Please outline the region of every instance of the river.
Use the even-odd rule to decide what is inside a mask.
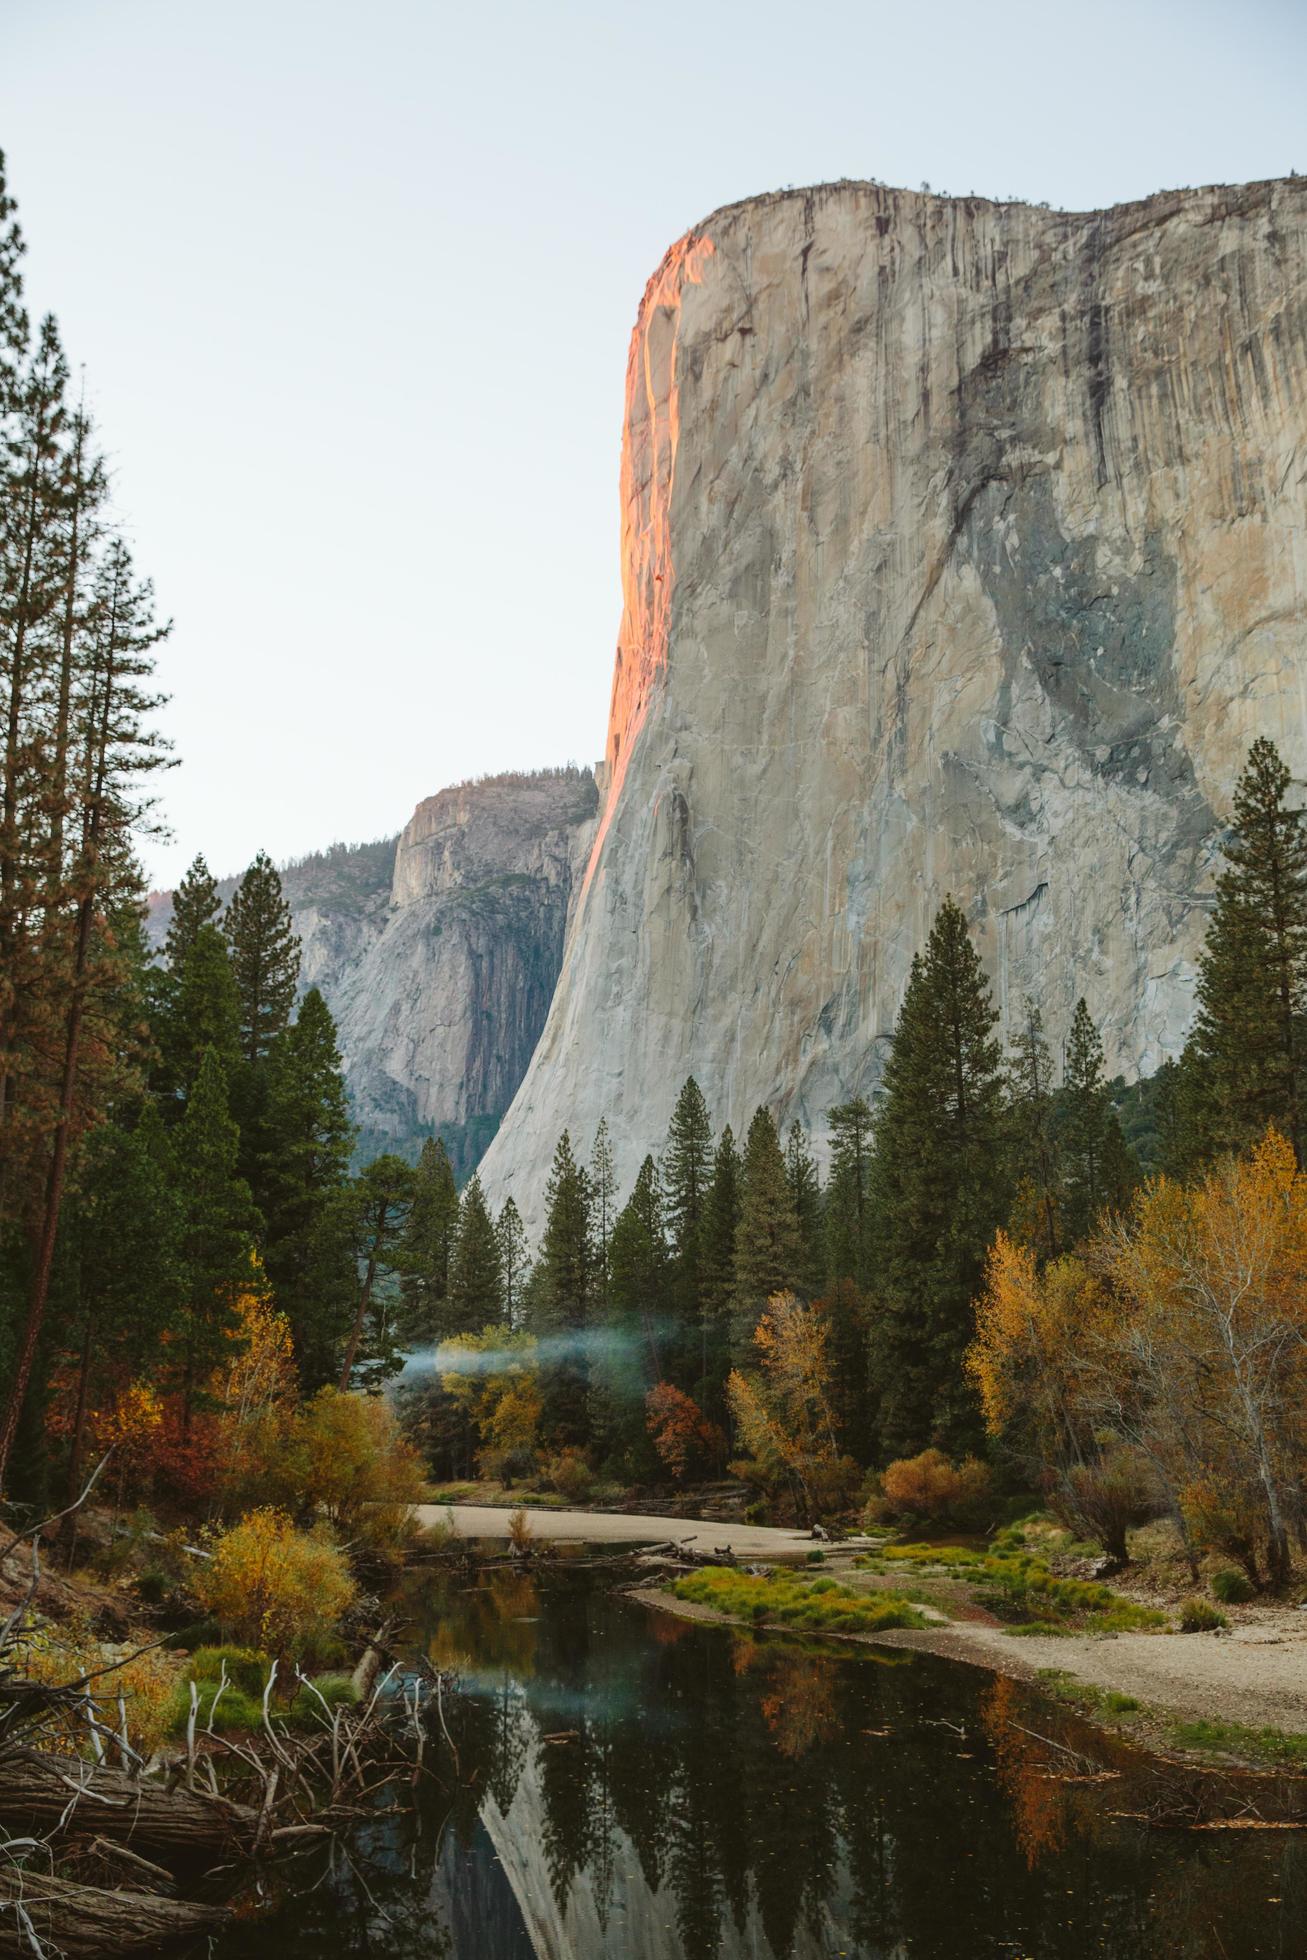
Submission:
[[[450,1725],[459,1765],[441,1764],[447,1787],[428,1791],[415,1815],[381,1816],[303,1877],[306,1888],[214,1946],[221,1960],[298,1960],[327,1955],[421,1956],[423,1960],[911,1960],[1057,1960],[1096,1954],[1118,1960],[1300,1960],[1307,1952],[1307,1843],[1300,1832],[1159,1830],[1137,1818],[1174,1798],[1172,1772],[1090,1731],[1058,1706],[989,1674],[921,1654],[844,1650],[684,1623],[612,1594],[611,1575],[562,1560],[541,1575],[409,1573],[398,1600],[416,1642],[463,1677]]]

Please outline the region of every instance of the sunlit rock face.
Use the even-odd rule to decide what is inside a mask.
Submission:
[[[391,1147],[412,1151],[422,1134],[441,1133],[461,1176],[470,1172],[522,1079],[545,1019],[560,968],[568,909],[594,836],[597,792],[591,771],[571,769],[492,778],[448,789],[422,802],[397,842],[335,847],[285,869],[283,886],[302,945],[301,984],[320,988],[335,1018],[363,1156]],[[161,943],[171,912],[170,894],[151,902],[151,937]],[[237,881],[229,878],[219,888],[228,899]]]
[[[535,1212],[552,1145],[565,1125],[585,1141],[606,1115],[630,1178],[690,1071],[737,1133],[760,1101],[821,1131],[828,1106],[876,1082],[912,958],[944,893],[964,904],[1009,1028],[1027,991],[1041,1000],[1056,1047],[1081,993],[1103,1029],[1110,1068],[1151,1070],[1182,1041],[1222,820],[1248,742],[1268,732],[1299,775],[1307,773],[1307,182],[1164,193],[1108,212],[1077,215],[844,184],[753,199],[719,212],[674,247],[647,290],[632,339],[622,473],[624,603],[608,747],[609,792],[540,1046],[484,1167],[489,1184]]]

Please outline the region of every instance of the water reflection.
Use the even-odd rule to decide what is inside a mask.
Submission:
[[[831,1654],[656,1618],[576,1574],[559,1573],[540,1586],[509,1572],[448,1581],[412,1574],[400,1605],[435,1658],[464,1667],[465,1689],[451,1721],[463,1776],[454,1797],[430,1798],[416,1821],[378,1820],[310,1898],[286,1910],[275,1927],[255,1923],[226,1954],[409,1954],[463,1960],[708,1960],[954,1959],[966,1955],[1112,1956],[1114,1960],[1301,1955],[1307,1890],[1303,1846],[1297,1834],[1199,1835],[1151,1830],[1118,1814],[1139,1808],[1138,1763],[1010,1684],[924,1657]]]

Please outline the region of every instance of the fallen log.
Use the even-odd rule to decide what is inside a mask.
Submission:
[[[92,1766],[74,1758],[58,1758],[22,1746],[10,1746],[0,1758],[0,1818],[18,1819],[49,1829],[63,1824],[68,1831],[85,1832],[166,1856],[183,1857],[205,1853],[231,1845],[248,1846],[254,1842],[258,1816],[253,1809],[221,1797],[169,1787],[161,1780],[137,1779],[107,1766]]]
[[[44,1952],[69,1956],[69,1960],[90,1960],[109,1953],[148,1952],[170,1942],[198,1936],[232,1917],[228,1907],[191,1902],[141,1892],[105,1890],[10,1866],[0,1867],[0,1955]]]

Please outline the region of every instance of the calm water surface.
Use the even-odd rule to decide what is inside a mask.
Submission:
[[[410,1574],[400,1604],[432,1658],[461,1666],[464,1687],[450,1722],[461,1771],[413,1817],[381,1819],[307,1877],[314,1889],[248,1924],[214,1950],[225,1960],[366,1954],[452,1960],[883,1960],[961,1960],[974,1956],[1300,1960],[1307,1955],[1307,1841],[1300,1833],[1161,1831],[1113,1814],[1156,1802],[1165,1778],[1040,1699],[981,1673],[923,1656],[851,1654],[674,1621],[607,1592],[607,1579],[565,1565],[538,1580],[501,1571],[457,1578]],[[1096,1756],[1092,1764],[1060,1754],[1054,1743]]]

